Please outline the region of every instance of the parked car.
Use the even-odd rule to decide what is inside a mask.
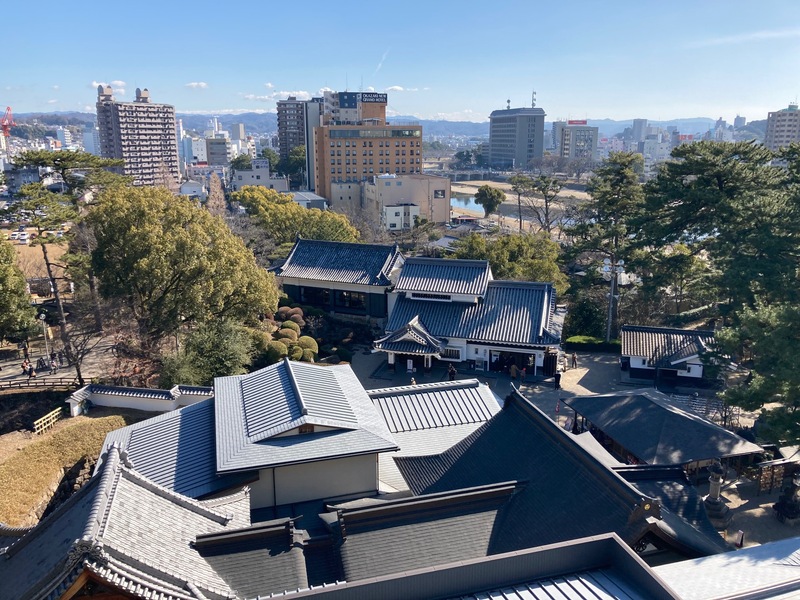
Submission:
[[[16,231],[11,233],[10,238],[12,240],[18,240],[19,238],[19,232]]]

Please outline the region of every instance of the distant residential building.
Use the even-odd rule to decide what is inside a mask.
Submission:
[[[207,198],[207,190],[205,184],[199,181],[189,180],[180,185],[180,194],[195,199],[203,201]]]
[[[293,96],[289,96],[287,100],[277,101],[278,138],[279,142],[279,154],[282,159],[288,159],[290,152],[294,148],[305,144],[305,122],[304,118],[305,112],[304,108],[305,102],[299,101]]]
[[[205,139],[197,138],[193,138],[191,141],[191,158],[188,162],[195,164],[208,162],[207,144]]]
[[[284,193],[289,191],[288,179],[284,177],[272,177],[270,173],[269,162],[267,159],[254,159],[252,162],[252,168],[248,169],[236,170],[232,176],[231,187],[232,191],[238,191],[244,186],[258,186],[273,189],[279,192]]]
[[[22,186],[27,184],[43,182],[43,180],[38,167],[17,167],[12,164],[4,162],[3,166],[4,170],[5,181],[9,194],[13,196],[19,193]]]
[[[632,138],[634,142],[639,142],[644,141],[645,137],[647,133],[648,121],[647,119],[633,119],[632,128]]]
[[[225,137],[215,137],[211,138],[206,138],[207,163],[212,166],[225,165],[229,165],[234,156],[232,145],[230,140]]]
[[[230,131],[232,140],[246,140],[245,125],[242,123],[235,123],[231,125],[231,129]]]
[[[450,217],[450,178],[421,174],[400,175],[384,174],[370,179],[363,183],[361,208],[379,217],[384,228],[389,231],[407,229],[414,226],[416,217],[440,224],[448,222]]]
[[[737,129],[742,128],[746,126],[746,118],[742,116],[737,115],[734,120],[734,129]]]
[[[83,134],[83,146],[85,152],[98,156],[100,155],[100,148],[99,131],[95,123],[90,123],[85,126]]]
[[[509,104],[507,109],[493,111],[490,116],[490,130],[488,162],[491,167],[499,169],[526,169],[532,159],[543,157],[544,141],[544,125],[545,111],[540,108],[519,108],[511,109]]]
[[[569,159],[587,159],[592,161],[596,160],[598,140],[598,128],[594,127],[588,126],[586,120],[571,120],[560,127],[560,142],[558,148],[558,152],[559,156]]]
[[[764,145],[771,150],[775,151],[790,145],[791,143],[800,142],[800,113],[797,103],[790,103],[786,109],[768,113],[767,125]]]
[[[56,127],[56,135],[57,139],[61,144],[62,148],[66,148],[73,145],[73,141],[72,134],[70,130],[63,127]]]
[[[180,177],[176,132],[175,110],[171,105],[151,103],[149,90],[137,88],[135,102],[119,102],[114,99],[111,87],[99,85],[98,89],[97,112],[101,157],[123,159],[122,173],[133,178],[134,185],[155,185],[165,170],[177,182]]]

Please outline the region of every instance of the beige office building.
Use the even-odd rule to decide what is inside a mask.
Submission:
[[[767,125],[764,145],[771,150],[776,151],[793,143],[800,142],[800,111],[797,103],[790,103],[788,108],[773,112],[768,113]]]
[[[105,158],[123,159],[124,163],[121,173],[132,177],[135,185],[163,185],[166,173],[172,178],[175,186],[179,183],[180,177],[174,106],[152,103],[148,89],[136,89],[136,99],[132,102],[119,102],[114,99],[111,87],[99,85],[98,89],[97,116],[100,155]]]
[[[397,175],[389,174],[371,178],[362,184],[362,209],[378,216],[384,229],[392,230],[414,227],[414,216],[439,224],[449,223],[450,213],[451,182],[449,178],[422,174]]]

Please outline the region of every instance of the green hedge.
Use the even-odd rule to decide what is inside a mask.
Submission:
[[[567,339],[564,344],[564,350],[570,352],[578,351],[605,352],[619,354],[621,353],[621,340],[612,340],[607,343],[604,339],[590,336],[574,336]]]

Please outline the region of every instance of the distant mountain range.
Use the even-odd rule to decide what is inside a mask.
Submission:
[[[227,129],[235,123],[243,123],[248,134],[269,134],[277,132],[277,115],[273,113],[261,113],[249,112],[237,114],[212,114],[178,113],[177,117],[182,120],[184,130],[201,132],[209,128],[209,121],[216,117],[222,129]],[[388,119],[391,124],[417,124],[422,126],[425,136],[446,137],[489,137],[489,122],[478,123],[462,121],[426,120],[410,116],[393,116]],[[18,123],[30,122],[36,120],[46,125],[78,125],[95,122],[96,117],[94,113],[73,112],[55,112],[51,113],[27,113],[14,115]],[[679,132],[689,134],[704,133],[715,127],[716,119],[701,117],[656,121],[648,121],[648,125],[663,127],[675,126]],[[603,136],[612,136],[623,132],[626,127],[631,127],[633,120],[588,119],[586,124],[597,127]],[[763,136],[766,120],[749,123],[747,128]],[[545,126],[548,130],[552,124],[546,121]]]

